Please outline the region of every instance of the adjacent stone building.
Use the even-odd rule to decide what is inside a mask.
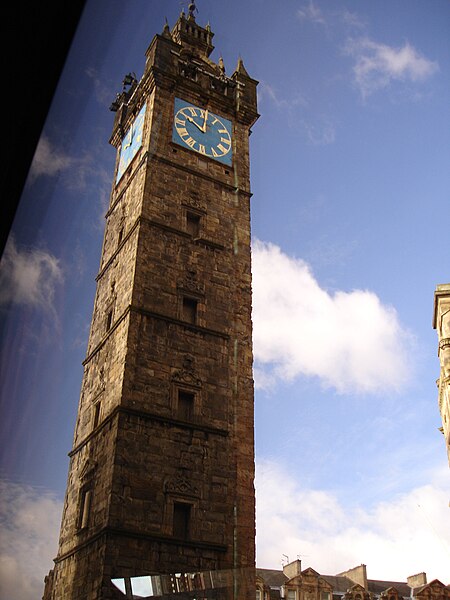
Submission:
[[[226,74],[222,59],[217,65],[211,59],[213,34],[209,25],[202,27],[195,21],[195,3],[190,3],[188,16],[182,13],[171,31],[166,23],[161,35],[155,35],[146,53],[146,67],[140,82],[131,74],[124,78],[124,87],[111,106],[116,115],[110,142],[117,148],[117,161],[106,226],[70,464],[57,558],[45,584],[44,600],[109,600],[119,593],[111,580],[151,575],[173,590],[203,582],[201,573],[212,573],[212,583],[220,583],[209,598],[254,600],[255,586],[254,405],[252,367],[249,134],[257,118],[256,81],[249,76],[240,58],[232,76]],[[181,573],[198,573],[182,579]]]
[[[440,362],[440,376],[437,382],[439,408],[442,420],[442,431],[444,435],[446,445],[448,460],[450,466],[450,284],[442,284],[437,286],[434,296],[433,327],[437,331],[438,337],[438,355]]]
[[[361,565],[337,575],[323,575],[311,568],[302,569],[301,561],[297,560],[284,566],[282,570],[257,569],[256,584],[256,600],[405,600],[412,598],[419,600],[450,600],[450,587],[437,580],[427,583],[427,578],[425,572],[409,577],[406,582],[397,582],[368,579],[366,565]]]

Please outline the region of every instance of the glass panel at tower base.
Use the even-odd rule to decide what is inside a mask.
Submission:
[[[113,586],[119,597],[136,600],[154,599],[165,600],[238,600],[249,597],[254,597],[254,569],[230,569],[224,570],[142,576],[118,578],[111,579]]]

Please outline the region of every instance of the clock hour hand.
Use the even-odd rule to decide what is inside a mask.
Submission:
[[[199,125],[192,117],[188,116],[186,116],[186,119],[190,122],[194,124],[200,131],[204,133],[205,131],[202,126]]]

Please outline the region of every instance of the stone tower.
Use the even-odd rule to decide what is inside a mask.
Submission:
[[[117,597],[111,578],[208,571],[232,574],[232,583],[204,598],[254,599],[255,530],[250,228],[249,131],[257,118],[256,83],[248,74],[240,58],[233,76],[227,76],[221,59],[217,65],[211,59],[213,32],[195,23],[193,3],[187,16],[183,12],[171,32],[167,23],[161,35],[156,35],[147,50],[145,71],[139,82],[131,74],[124,79],[124,90],[111,106],[116,112],[111,141],[118,153],[105,233],[69,471],[58,553],[45,585],[44,600],[108,599]]]
[[[442,420],[442,431],[445,437],[448,460],[450,466],[450,284],[441,284],[436,287],[434,298],[433,326],[437,331],[439,344],[438,347],[438,354],[440,362],[440,376],[437,381],[438,391],[438,400],[440,412]]]

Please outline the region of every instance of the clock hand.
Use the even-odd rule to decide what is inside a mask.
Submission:
[[[134,133],[133,123],[132,123],[130,131],[130,134],[129,143],[126,144],[124,148],[125,149],[131,146],[132,144],[133,137]]]
[[[205,114],[203,125],[201,129],[202,132],[205,133],[206,133],[207,124],[208,114],[208,109],[206,109]]]
[[[200,126],[192,117],[186,116],[186,119],[190,122],[194,124],[200,131],[204,133],[203,127]]]

